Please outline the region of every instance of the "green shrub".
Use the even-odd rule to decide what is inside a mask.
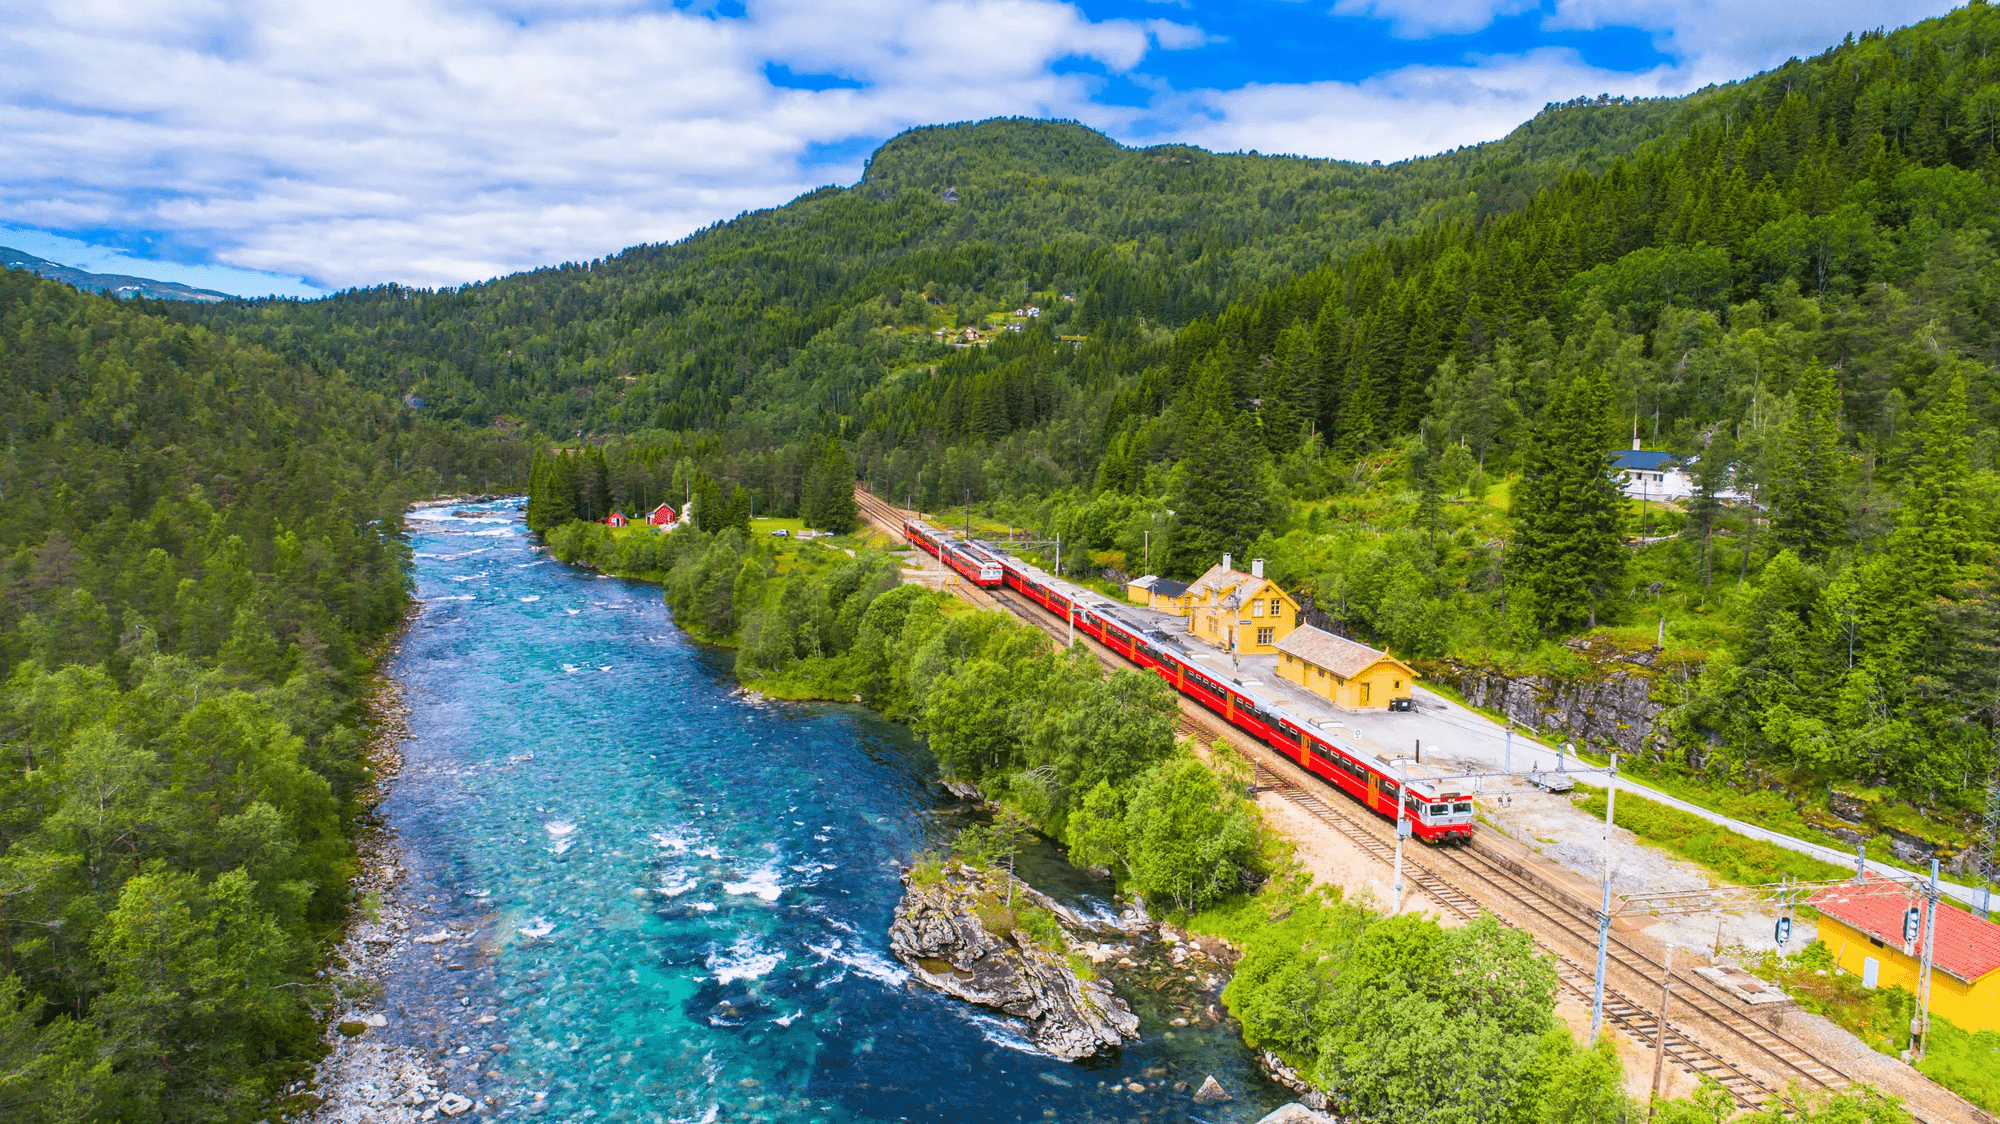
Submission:
[[[1989,1029],[1970,1033],[1938,1015],[1933,1015],[1924,1058],[1917,1068],[1927,1076],[1985,1109],[2000,1112],[2000,1033]]]

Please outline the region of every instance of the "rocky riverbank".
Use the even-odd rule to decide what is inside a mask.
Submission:
[[[955,997],[1024,1019],[1037,1046],[1056,1057],[1079,1059],[1139,1038],[1139,1018],[1092,970],[1092,962],[1131,952],[1119,929],[1089,921],[1009,875],[955,863],[917,867],[904,875],[905,892],[890,931],[891,949],[919,981]],[[1090,937],[1118,939],[1120,944],[1107,946]]]
[[[444,1075],[421,1050],[382,1040],[391,1019],[382,1009],[382,983],[388,959],[424,935],[412,933],[412,921],[397,892],[402,870],[399,849],[390,833],[373,826],[358,843],[359,872],[354,884],[358,907],[349,929],[325,972],[340,1003],[328,1021],[327,1052],[298,1099],[316,1103],[301,1119],[316,1124],[415,1124],[469,1112],[476,1106],[472,1098],[447,1090]],[[373,734],[370,761],[375,790],[370,803],[393,783],[404,767],[401,746],[408,738],[407,715],[399,684],[385,676],[368,709]],[[401,634],[379,659],[386,666]]]

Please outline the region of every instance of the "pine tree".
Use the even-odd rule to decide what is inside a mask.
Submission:
[[[1584,624],[1595,625],[1597,604],[1623,575],[1627,559],[1621,536],[1626,505],[1623,494],[1611,474],[1607,452],[1611,439],[1607,422],[1607,395],[1602,375],[1578,376],[1556,390],[1527,447],[1524,479],[1514,494],[1515,533],[1507,548],[1507,566],[1512,583],[1527,593],[1536,625],[1549,632],[1569,632]]]
[[[859,517],[853,494],[855,475],[853,464],[842,442],[835,438],[827,438],[807,468],[801,486],[800,515],[808,526],[837,533],[851,533],[859,524]]]
[[[1974,551],[1974,515],[1970,495],[1970,418],[1964,374],[1954,365],[1946,365],[1934,378],[1931,404],[1922,418],[1922,450],[1910,467],[1911,487],[1891,538],[1891,549],[1898,562],[1897,572],[1913,596],[1926,600],[1945,595],[1964,575]]]
[[[1795,389],[1793,411],[1786,423],[1773,476],[1771,533],[1778,549],[1793,549],[1807,562],[1818,562],[1844,537],[1848,519],[1840,495],[1840,405],[1831,372],[1815,363],[1808,368]]]
[[[1686,506],[1687,516],[1684,533],[1687,538],[1698,543],[1701,551],[1701,571],[1704,588],[1712,586],[1712,553],[1714,528],[1722,512],[1720,493],[1728,489],[1736,447],[1728,428],[1723,425],[1710,439],[1693,466],[1693,475],[1696,491]]]
[[[1249,418],[1231,400],[1229,379],[1217,364],[1205,366],[1184,407],[1186,420],[1182,442],[1184,455],[1174,471],[1173,499],[1174,525],[1166,566],[1170,572],[1193,574],[1203,572],[1226,552],[1240,552],[1269,524],[1268,499],[1263,486],[1264,450],[1257,441]]]

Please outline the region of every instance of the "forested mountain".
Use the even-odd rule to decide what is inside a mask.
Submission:
[[[985,314],[1041,300],[1070,333],[1090,332],[1107,319],[1178,325],[1215,314],[1228,303],[1384,237],[1515,208],[1568,169],[1598,168],[1687,108],[1680,102],[1578,104],[1545,113],[1504,141],[1386,167],[1338,161],[1211,153],[1179,145],[1130,150],[1076,123],[1008,119],[911,130],[881,147],[856,186],[820,189],[777,209],[746,214],[680,241],[443,291],[383,286],[310,302],[240,302],[194,315],[322,369],[340,368],[367,386],[423,398],[428,413],[478,424],[511,414],[553,434],[760,425],[782,434],[833,423],[888,373],[949,354],[918,329],[981,323]]]
[[[18,271],[0,273],[0,378],[7,443],[0,474],[0,904],[0,1118],[27,1121],[247,1119],[316,1055],[317,1013],[335,1000],[315,981],[323,938],[346,917],[352,871],[351,822],[368,781],[360,700],[376,644],[406,613],[409,557],[399,524],[406,501],[488,464],[526,464],[524,458],[419,421],[399,402],[296,367],[268,352]]]

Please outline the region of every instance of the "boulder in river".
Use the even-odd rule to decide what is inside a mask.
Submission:
[[[1060,1058],[1078,1059],[1138,1038],[1139,1020],[1103,981],[1080,978],[1070,959],[1079,943],[1062,920],[1067,911],[1022,883],[1012,880],[1014,905],[1007,906],[1010,875],[956,864],[928,879],[904,875],[905,892],[890,930],[891,949],[918,980],[955,997],[1025,1019],[1039,1048]],[[1079,953],[1075,960],[1086,965],[1089,959]]]
[[[1297,1102],[1293,1102],[1279,1107],[1259,1120],[1256,1124],[1332,1124],[1332,1118],[1316,1112]]]
[[[1209,1075],[1195,1093],[1193,1099],[1195,1103],[1204,1105],[1229,1102],[1234,1099],[1222,1086],[1213,1075]]]

